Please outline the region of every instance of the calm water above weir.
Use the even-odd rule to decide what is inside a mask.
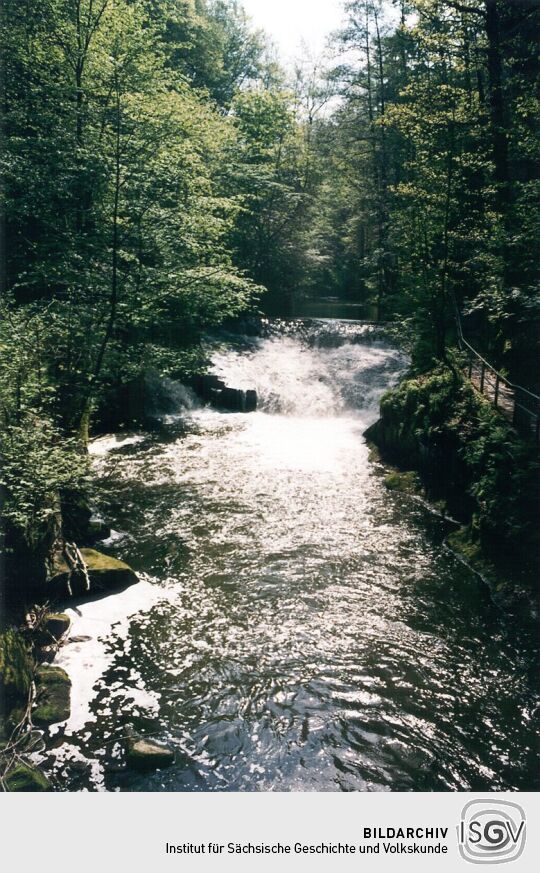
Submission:
[[[72,633],[92,638],[66,645],[57,661],[70,671],[74,683],[72,718],[49,742],[48,761],[68,790],[436,790],[539,789],[537,663],[534,635],[513,626],[492,602],[488,591],[444,546],[445,523],[418,500],[386,490],[380,471],[369,460],[362,433],[376,418],[380,395],[397,381],[407,362],[369,328],[336,322],[306,322],[272,329],[265,338],[214,349],[214,369],[229,386],[258,389],[260,410],[252,415],[228,414],[196,407],[165,418],[157,430],[127,439],[100,439],[94,445],[96,471],[103,485],[103,508],[118,528],[108,543],[111,553],[128,560],[142,575],[141,583],[124,593],[80,606]],[[121,769],[120,742],[127,724],[176,748],[175,766],[145,775]]]

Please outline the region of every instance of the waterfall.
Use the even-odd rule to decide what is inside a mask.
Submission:
[[[381,391],[395,384],[407,363],[405,355],[387,345],[378,334],[362,325],[350,325],[337,322],[324,326],[324,331],[316,321],[309,328],[302,322],[294,333],[282,331],[251,342],[249,349],[219,349],[212,354],[213,371],[230,386],[242,389],[256,389],[259,400],[259,408],[267,413],[307,418],[335,417],[355,415],[369,419],[375,418]]]

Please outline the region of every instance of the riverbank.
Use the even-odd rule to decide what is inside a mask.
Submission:
[[[54,662],[71,680],[70,717],[46,729],[41,750],[31,754],[55,786],[67,791],[354,790],[446,790],[531,789],[532,715],[538,701],[522,663],[534,665],[538,646],[528,624],[498,607],[483,582],[444,545],[452,527],[447,504],[410,471],[404,475],[371,457],[362,435],[377,419],[384,391],[399,392],[408,359],[378,334],[357,324],[284,325],[248,342],[216,346],[212,357],[217,376],[242,390],[252,387],[261,399],[258,411],[246,415],[205,407],[184,408],[135,433],[99,438],[90,446],[98,511],[115,529],[99,547],[134,569],[140,581],[121,593],[61,603],[73,625]],[[142,754],[154,743],[168,763],[142,769],[127,760],[137,741]]]
[[[62,752],[54,752],[60,738],[90,727],[95,720],[90,709],[90,703],[101,678],[110,666],[111,658],[106,641],[114,629],[116,635],[124,632],[127,645],[129,640],[129,617],[163,599],[163,593],[145,577],[108,589],[95,587],[84,595],[54,602],[62,613],[36,608],[27,615],[25,628],[17,629],[17,617],[13,615],[13,626],[0,636],[0,673],[3,679],[2,698],[4,709],[0,723],[0,778],[3,790],[10,792],[26,792],[62,790],[67,776],[90,773],[96,789],[100,787],[100,767],[80,754],[62,762]],[[139,770],[171,765],[175,757],[171,750],[147,736],[140,736],[127,725],[122,733],[116,737],[112,751],[119,764]],[[139,704],[149,706],[150,700],[144,693],[139,696]]]
[[[74,623],[79,619],[87,601],[104,598],[109,594],[129,589],[139,580],[129,566],[113,557],[89,548],[80,549],[64,541],[63,547],[58,546],[48,562],[45,587],[40,585],[38,580],[30,580],[23,590],[32,592],[44,605],[31,605],[23,600],[19,602],[11,600],[9,614],[2,616],[3,626],[0,632],[0,785],[8,792],[53,790],[53,785],[39,767],[40,751],[44,744],[44,734],[69,721],[73,714],[72,687],[79,687],[59,662],[66,645],[83,642],[85,638],[72,633]]]
[[[441,365],[434,371],[405,379],[399,386],[381,399],[381,418],[367,430],[366,438],[377,446],[383,459],[397,465],[400,470],[416,473],[428,498],[443,507],[444,513],[458,520],[462,526],[448,536],[448,545],[489,583],[497,599],[509,609],[519,608],[520,601],[528,601],[533,612],[537,611],[539,598],[540,542],[538,523],[540,508],[538,455],[534,446],[524,442],[509,424],[463,376],[457,367]]]
[[[115,527],[107,548],[137,571],[141,582],[124,594],[81,605],[72,633],[93,639],[65,646],[58,662],[73,679],[73,716],[48,739],[43,764],[65,790],[149,791],[360,790],[463,790],[531,786],[526,750],[533,747],[529,715],[536,703],[523,671],[523,658],[533,664],[535,644],[519,622],[508,622],[483,585],[443,544],[450,525],[429,503],[396,489],[389,473],[370,461],[362,434],[378,417],[381,394],[398,383],[409,362],[385,340],[360,325],[317,323],[281,327],[249,342],[217,345],[213,355],[215,373],[229,385],[257,389],[261,407],[248,415],[201,407],[166,415],[158,426],[121,438],[102,439],[91,448],[100,513]],[[168,767],[144,772],[125,766],[124,747],[127,727],[173,750],[174,760]],[[463,674],[477,678],[464,689]]]
[[[4,792],[38,792],[54,790],[52,784],[36,763],[35,756],[43,746],[43,735],[49,725],[62,721],[69,715],[71,682],[64,670],[51,665],[70,628],[70,620],[65,614],[52,612],[46,608],[33,607],[25,615],[23,621],[15,615],[11,624],[0,635],[0,703],[0,783]]]

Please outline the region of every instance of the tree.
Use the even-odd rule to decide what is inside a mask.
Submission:
[[[7,253],[2,305],[1,355],[6,366],[6,383],[0,397],[4,483],[4,515],[29,544],[48,539],[40,525],[45,512],[56,515],[63,491],[82,481],[86,463],[72,436],[87,438],[89,416],[150,369],[182,376],[201,363],[200,332],[248,308],[260,290],[234,263],[229,242],[239,213],[235,192],[229,191],[223,164],[234,151],[235,125],[200,86],[195,87],[172,61],[166,38],[172,4],[127,0],[38,0],[32,5],[6,0],[1,24],[5,53],[2,175]],[[227,5],[213,11],[225,28]],[[231,32],[235,32],[236,11],[232,9]],[[241,87],[235,73],[230,87]]]
[[[471,315],[468,324],[476,340],[499,365],[524,378],[529,345],[537,347],[533,336],[539,315],[534,300],[538,285],[536,226],[538,187],[538,109],[531,96],[538,88],[539,70],[531,39],[539,12],[533,4],[503,0],[420,0],[399,4],[399,22],[385,18],[385,7],[373,0],[352,0],[346,4],[348,19],[340,40],[353,60],[335,71],[342,83],[343,103],[328,126],[334,149],[328,168],[339,166],[348,181],[333,210],[343,229],[333,255],[332,275],[337,275],[337,259],[349,258],[358,282],[387,315],[408,310],[415,316],[422,359],[428,364],[432,356],[443,357],[452,333],[454,302]]]
[[[237,192],[241,208],[233,235],[233,243],[239,263],[256,282],[269,290],[266,307],[288,312],[302,281],[304,249],[303,241],[310,198],[307,177],[306,141],[296,122],[292,95],[280,89],[261,87],[238,93],[232,108],[237,135],[235,146],[239,155],[233,166],[230,181],[231,190]]]

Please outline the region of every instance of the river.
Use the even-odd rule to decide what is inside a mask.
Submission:
[[[105,547],[132,564],[142,581],[123,593],[72,608],[74,641],[63,647],[57,662],[70,672],[73,682],[72,718],[50,736],[44,762],[66,790],[224,791],[485,790],[538,789],[538,644],[525,628],[516,627],[492,600],[488,588],[443,545],[449,525],[419,499],[386,490],[381,466],[372,460],[362,434],[377,417],[379,397],[405,372],[407,359],[372,327],[327,320],[270,325],[264,337],[212,344],[213,369],[229,386],[257,389],[260,409],[249,415],[225,413],[202,407],[178,388],[178,409],[147,432],[99,439],[92,448],[102,507],[116,528]],[[123,768],[120,749],[127,724],[174,747],[175,766],[143,775]]]

